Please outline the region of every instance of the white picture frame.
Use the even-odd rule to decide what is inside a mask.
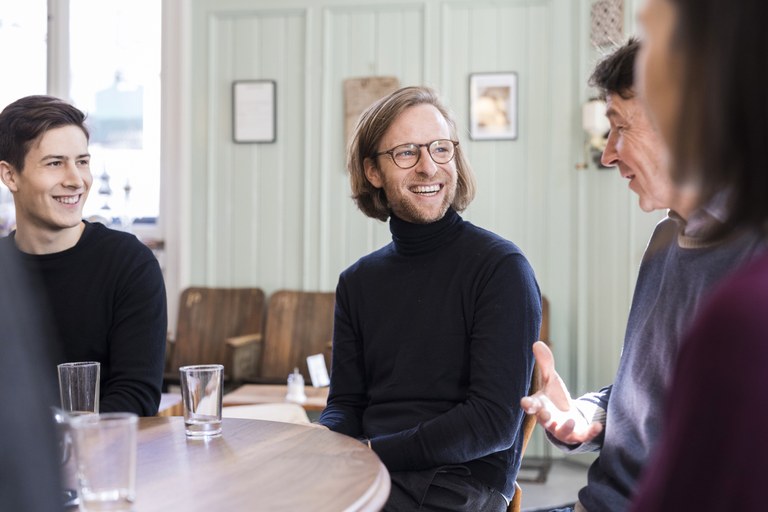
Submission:
[[[471,140],[516,140],[518,136],[517,101],[518,95],[518,76],[516,72],[496,72],[492,73],[475,73],[470,75],[469,86],[470,136]]]
[[[276,82],[272,80],[243,80],[233,82],[232,90],[233,104],[233,142],[238,143],[272,143],[276,141]]]

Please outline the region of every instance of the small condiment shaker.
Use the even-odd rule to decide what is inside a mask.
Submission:
[[[303,404],[307,399],[304,388],[304,379],[298,368],[296,367],[291,375],[289,375],[287,381],[287,393],[285,399],[288,401]]]

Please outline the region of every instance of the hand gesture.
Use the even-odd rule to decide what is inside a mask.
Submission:
[[[538,341],[533,344],[533,353],[539,368],[541,387],[533,395],[521,398],[521,405],[527,414],[535,415],[539,424],[560,441],[567,444],[578,444],[590,441],[602,431],[602,425],[598,422],[589,423],[574,406],[567,388],[557,372],[555,371],[553,354],[544,342]]]

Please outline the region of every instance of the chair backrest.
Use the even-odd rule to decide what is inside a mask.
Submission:
[[[549,331],[549,303],[547,298],[542,295],[542,322],[538,339],[550,346]],[[526,449],[536,425],[537,421],[535,416],[525,414],[521,430],[523,437],[523,444],[521,454],[521,458],[525,453]],[[515,493],[506,512],[520,512],[522,504],[522,491],[519,485],[515,481]],[[529,395],[535,393],[541,386],[540,372],[537,364],[534,364],[533,372],[530,386]]]
[[[213,363],[224,364],[227,373],[226,363],[227,350],[225,341],[228,337],[262,333],[263,329],[265,304],[265,293],[259,288],[222,288],[190,287],[183,291],[180,299],[176,338],[173,351],[173,369],[184,365]]]
[[[550,345],[549,334],[549,303],[547,298],[542,295],[542,321],[538,339],[544,342],[549,346]],[[522,428],[524,438],[521,456],[524,454],[533,431],[537,422],[535,416],[525,415]],[[530,396],[541,388],[541,379],[538,365],[534,364],[529,393]]]
[[[549,324],[550,323],[549,316],[549,302],[546,296],[542,296],[542,320],[538,339],[545,342],[548,345],[550,345]]]
[[[285,383],[289,374],[297,367],[305,377],[309,379],[306,361],[307,356],[320,353],[324,354],[327,366],[330,372],[330,360],[328,348],[332,339],[335,296],[335,292],[317,292],[286,290],[281,290],[273,293],[270,297],[268,305],[264,336],[264,341],[259,376],[262,381]]]

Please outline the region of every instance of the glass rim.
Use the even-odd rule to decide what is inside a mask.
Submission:
[[[100,366],[100,362],[96,361],[81,361],[77,362],[67,362],[58,364],[57,367],[62,368],[80,367],[98,365]]]
[[[225,365],[219,364],[202,364],[200,365],[187,365],[179,367],[179,372],[194,371],[198,371],[223,370]]]

